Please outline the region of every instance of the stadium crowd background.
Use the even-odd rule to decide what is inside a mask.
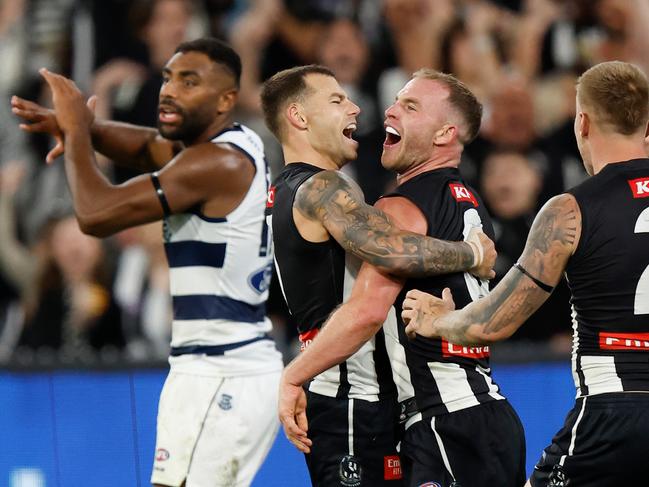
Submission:
[[[237,119],[263,135],[271,168],[276,173],[282,164],[280,148],[262,123],[258,93],[262,81],[280,69],[299,64],[320,63],[330,67],[362,111],[355,137],[360,143],[359,158],[345,169],[357,179],[371,203],[395,182],[379,164],[384,136],[383,112],[411,73],[424,65],[455,74],[475,92],[486,108],[479,138],[467,147],[460,170],[485,199],[496,225],[497,278],[502,277],[521,253],[533,216],[544,201],[585,178],[573,133],[575,79],[581,72],[597,62],[616,59],[634,62],[647,71],[649,44],[649,0],[31,0],[0,0],[0,235],[0,363],[20,365],[164,362],[168,353],[171,313],[166,262],[159,223],[132,229],[104,241],[81,234],[73,215],[61,160],[47,166],[44,162],[51,140],[21,132],[8,104],[11,94],[49,104],[49,95],[37,71],[42,66],[73,78],[88,94],[98,94],[97,116],[155,127],[161,68],[181,41],[209,34],[229,41],[242,57],[244,69]],[[570,351],[571,321],[567,289],[564,282],[538,313],[507,343],[498,346],[503,358],[565,357]],[[287,360],[296,352],[295,331],[277,284],[273,283],[268,307],[277,341]],[[121,182],[134,175],[100,158],[101,167],[110,179]]]

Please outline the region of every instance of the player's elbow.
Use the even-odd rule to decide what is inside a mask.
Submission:
[[[366,303],[356,311],[357,318],[355,321],[355,325],[359,328],[369,333],[374,334],[386,320],[387,316],[387,311],[383,310],[382,307],[374,305],[371,303]]]
[[[96,215],[82,214],[77,213],[77,219],[80,229],[84,234],[98,238],[102,238],[110,236],[112,233],[108,227],[105,220]]]

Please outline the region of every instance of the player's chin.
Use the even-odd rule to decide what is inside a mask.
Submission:
[[[182,130],[178,126],[159,122],[158,125],[158,130],[161,136],[167,139],[172,140],[181,140],[183,136]]]
[[[347,161],[352,161],[356,159],[358,155],[358,146],[357,144],[355,145],[349,145],[345,148],[344,155],[344,159]]]

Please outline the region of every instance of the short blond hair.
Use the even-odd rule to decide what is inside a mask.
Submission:
[[[482,105],[466,85],[454,76],[429,68],[424,68],[417,71],[413,74],[413,78],[421,78],[436,81],[441,83],[449,89],[448,101],[457,111],[461,116],[466,126],[461,138],[462,144],[467,144],[473,140],[477,135],[480,128],[483,109]]]
[[[595,65],[582,74],[577,82],[577,98],[582,108],[589,109],[593,112],[594,122],[601,126],[607,127],[615,132],[625,135],[630,135],[646,129],[649,118],[649,85],[646,77],[641,70],[629,63],[618,61],[610,61]]]

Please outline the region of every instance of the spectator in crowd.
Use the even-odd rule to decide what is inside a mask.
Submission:
[[[492,217],[496,238],[495,243],[498,250],[498,255],[495,267],[496,277],[492,285],[498,284],[522,252],[534,218],[541,202],[539,200],[543,184],[543,176],[535,162],[521,153],[503,150],[491,153],[485,160],[482,176],[482,194]],[[563,279],[553,293],[537,312],[527,320],[528,326],[521,327],[513,337],[520,340],[540,340],[551,338],[553,350],[558,353],[568,353],[570,349],[571,322],[568,287]]]
[[[110,292],[112,276],[111,261],[101,241],[82,233],[73,214],[52,215],[41,231],[37,243],[31,248],[24,247],[17,239],[12,199],[18,189],[23,171],[23,167],[13,164],[5,166],[0,177],[0,270],[19,292],[24,315],[21,331],[16,345],[36,350],[49,349],[60,351],[71,359],[86,359],[91,350],[99,350],[108,346],[121,348],[124,343],[121,327],[119,310]]]
[[[123,231],[115,236],[120,250],[116,266],[116,276],[112,292],[120,308],[124,332],[130,356],[136,359],[145,359],[149,357],[163,359],[169,354],[169,345],[171,333],[172,307],[169,290],[169,269],[160,236],[163,232],[162,226],[158,221],[150,224],[134,227]]]

